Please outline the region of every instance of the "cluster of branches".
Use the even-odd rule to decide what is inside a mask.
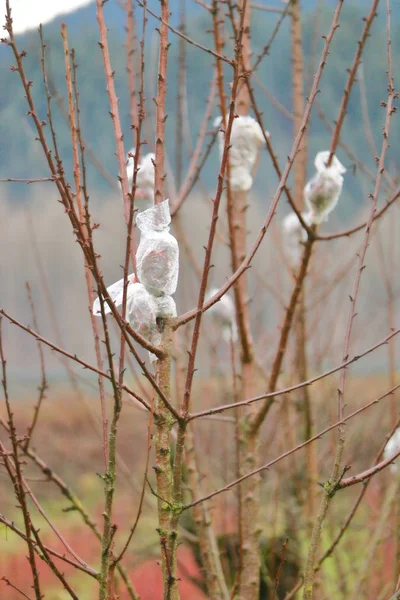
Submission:
[[[126,2],[127,64],[131,124],[135,151],[132,182],[128,179],[126,167],[127,149],[122,130],[108,44],[103,0],[96,0],[100,40],[114,139],[126,228],[126,242],[123,266],[124,290],[121,310],[116,307],[104,283],[93,233],[100,226],[92,220],[86,178],[87,151],[81,127],[77,59],[69,46],[67,28],[62,25],[67,91],[67,106],[73,156],[73,182],[68,181],[57,145],[43,31],[40,27],[42,76],[47,103],[47,120],[39,118],[32,95],[32,83],[24,67],[25,50],[19,48],[14,34],[10,1],[6,0],[6,37],[2,40],[13,53],[12,69],[19,76],[33,125],[48,166],[48,177],[28,179],[27,184],[45,180],[52,181],[82,254],[89,305],[99,296],[100,320],[90,314],[96,363],[90,364],[38,332],[33,301],[34,328],[25,325],[1,307],[1,316],[36,339],[42,367],[42,381],[31,424],[23,436],[16,430],[7,382],[6,353],[0,332],[0,353],[6,416],[0,423],[9,442],[0,442],[1,459],[14,490],[24,522],[20,529],[3,513],[0,520],[26,542],[35,600],[43,598],[38,559],[46,562],[71,598],[79,598],[59,566],[62,560],[98,582],[99,600],[116,598],[115,578],[121,578],[131,599],[139,598],[123,565],[142,512],[147,491],[157,499],[159,546],[165,600],[180,598],[177,551],[184,514],[193,514],[207,597],[218,599],[238,598],[250,600],[260,597],[260,573],[262,566],[260,543],[261,474],[287,458],[305,452],[308,546],[304,572],[286,598],[302,593],[305,600],[315,597],[315,582],[323,562],[332,555],[353,520],[371,477],[389,466],[400,453],[382,460],[384,443],[372,467],[347,478],[345,423],[392,395],[400,385],[393,379],[390,389],[349,414],[345,412],[347,367],[385,345],[391,344],[400,330],[393,328],[383,338],[351,357],[350,348],[368,247],[378,222],[395,204],[400,194],[395,179],[386,173],[386,157],[397,95],[394,87],[390,33],[390,5],[386,0],[387,60],[388,88],[381,105],[386,117],[374,174],[366,170],[374,185],[366,220],[344,231],[326,235],[307,223],[302,214],[307,162],[308,126],[321,87],[331,44],[340,23],[343,0],[336,3],[320,56],[315,52],[315,71],[309,90],[303,61],[300,0],[282,0],[282,8],[251,5],[249,0],[200,2],[210,19],[212,46],[206,47],[186,35],[184,1],[179,28],[171,27],[168,0],[162,0],[160,16],[148,9],[145,0],[136,2],[142,13],[142,29],[139,36],[132,2]],[[157,348],[130,326],[127,312],[128,278],[131,267],[135,270],[135,201],[146,114],[144,79],[146,67],[145,42],[148,14],[159,21],[159,48],[155,121],[154,204],[164,201],[168,190],[175,233],[198,282],[197,304],[194,309],[162,323],[162,344]],[[103,525],[100,529],[75,493],[30,446],[47,388],[43,352],[45,346],[97,375],[103,427],[104,483]],[[263,133],[267,129],[253,87],[259,65],[268,58],[270,48],[284,20],[290,20],[292,41],[293,141],[285,165],[281,165],[269,135],[264,133],[264,143],[279,181],[257,236],[248,244],[246,216],[248,193],[231,189],[230,140],[236,117],[253,114]],[[310,377],[307,361],[306,298],[305,287],[315,247],[360,234],[341,360],[333,367]],[[271,341],[275,355],[266,367],[261,361],[254,340],[249,295],[248,272],[274,220],[279,202],[285,196],[305,232],[301,258],[291,274],[291,288],[276,335]],[[204,316],[233,289],[238,345],[231,336],[229,357],[232,374],[232,400],[197,412],[193,410],[193,386]],[[125,397],[148,413],[146,465],[135,519],[126,540],[118,534],[113,515],[117,474],[118,427]],[[187,203],[218,134],[218,127],[205,142],[209,122],[216,99],[224,126],[224,139],[202,266],[198,264],[180,217],[181,206]],[[25,473],[27,461],[35,464],[64,494],[99,540],[99,568],[91,567],[73,549],[45,512],[28,483]],[[219,421],[221,427],[235,426],[235,478],[210,493],[200,472],[194,429],[198,421],[211,418]],[[185,177],[183,170],[186,43],[213,56],[214,68],[207,105]],[[266,463],[262,453],[261,432],[278,400],[295,391],[301,396],[302,436],[292,446]],[[237,495],[237,568],[232,582],[226,576],[210,514],[210,500],[233,489]],[[180,62],[177,90],[176,175],[173,181],[166,182],[165,135],[168,53],[171,36],[179,38]],[[348,104],[380,0],[369,1],[360,39],[354,41],[354,56],[348,66],[347,83],[330,136],[328,167],[340,144]],[[322,529],[334,498],[347,487],[365,483],[352,510],[329,548],[318,557]],[[315,431],[311,385],[336,373],[340,376],[337,388],[337,419],[321,431]],[[231,268],[223,285],[210,297],[206,297],[215,245],[224,236],[219,227],[224,194]],[[251,12],[261,8],[277,14],[273,34],[255,59],[251,51]],[[331,430],[338,434],[330,478],[319,489],[315,442]],[[66,551],[61,553],[44,544],[31,508],[44,517]],[[280,380],[291,337],[295,340],[295,384],[279,387]],[[142,387],[127,386],[124,375],[132,359],[148,381],[151,393]],[[158,357],[154,371],[143,358],[142,348]],[[154,444],[156,486],[151,482],[148,470]],[[274,579],[274,599],[279,585],[286,545]],[[118,330],[118,353],[114,352],[110,327],[111,320]],[[111,386],[113,402],[110,415],[106,403],[105,384]],[[393,402],[391,437],[399,424]],[[27,597],[8,577],[4,582]],[[234,40],[231,52],[224,53],[229,38]],[[382,194],[387,198],[380,208],[377,203]],[[338,272],[330,285],[341,280]],[[289,187],[289,177],[293,171],[293,186]],[[174,371],[177,385],[171,385]]]

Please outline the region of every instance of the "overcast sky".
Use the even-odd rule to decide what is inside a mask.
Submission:
[[[45,23],[49,21],[57,15],[72,11],[81,6],[89,3],[92,0],[10,0],[12,11],[14,30],[15,34],[33,28],[37,28],[40,23]],[[0,4],[2,7],[1,16],[2,20],[5,13],[5,0],[0,0]]]

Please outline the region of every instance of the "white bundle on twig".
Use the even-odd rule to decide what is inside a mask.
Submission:
[[[229,294],[225,294],[220,300],[207,310],[205,314],[210,316],[214,322],[216,326],[220,327],[223,339],[228,342],[232,339],[234,342],[237,341],[238,337],[236,322],[236,315],[234,302]],[[206,302],[220,291],[216,288],[212,288],[206,295],[205,300]]]
[[[113,302],[118,309],[122,304],[123,298],[123,289],[124,279],[122,279],[107,287],[107,291]],[[136,282],[135,274],[130,274],[128,277],[127,296],[129,299],[129,295],[133,292],[133,286]],[[92,311],[95,316],[101,316],[101,307],[99,297],[94,302]],[[106,301],[104,304],[104,310],[105,314],[111,313],[111,309]]]
[[[138,170],[136,178],[135,208],[140,212],[141,212],[149,208],[153,205],[154,197],[154,179],[155,175],[154,164],[155,156],[153,152],[142,156],[140,163],[138,165]],[[133,182],[134,172],[134,164],[135,148],[132,148],[129,152],[127,158],[127,164],[126,168],[129,188],[131,190]]]
[[[330,153],[329,151],[322,151],[317,154],[314,162],[317,172],[311,180],[306,185],[304,191],[304,196],[305,202],[311,213],[311,222],[317,224],[327,220],[329,215],[335,207],[339,199],[342,190],[343,182],[343,175],[347,170],[334,155],[330,167],[326,166]]]
[[[129,296],[127,303],[127,312],[128,320],[133,329],[143,337],[155,346],[161,345],[161,333],[158,328],[157,324],[158,308],[154,297],[146,290],[145,286],[140,283],[134,283],[132,292]]]
[[[171,221],[169,206],[170,201],[166,200],[141,213],[137,217],[137,225],[141,232],[141,238],[136,255],[138,279],[145,285],[149,292],[156,296],[175,294],[178,279],[179,263],[179,250],[177,241],[169,232],[169,225]]]
[[[257,121],[250,116],[237,116],[233,121],[230,139],[229,161],[230,169],[230,184],[232,191],[248,191],[252,187],[253,181],[253,170],[255,167],[259,151],[262,145],[265,141],[262,129]],[[225,131],[221,130],[218,134],[220,159],[222,157],[225,141]],[[222,122],[222,117],[220,116],[214,120],[214,127],[220,126]]]
[[[384,456],[385,460],[386,460],[395,455],[400,449],[400,427],[394,433],[387,443],[384,450]],[[393,462],[390,466],[392,473],[398,473],[398,466],[397,462]]]
[[[284,252],[291,266],[294,267],[298,264],[301,256],[301,243],[304,243],[307,239],[307,232],[301,224],[295,212],[291,212],[282,220],[282,236]],[[304,221],[308,226],[312,224],[311,214],[303,212],[301,215]]]
[[[161,203],[153,206],[139,214],[137,218],[137,223],[141,233],[141,239],[136,254],[138,282],[133,274],[128,276],[127,299],[126,310],[127,318],[133,329],[154,346],[160,345],[162,337],[159,327],[158,319],[175,318],[177,313],[175,302],[171,296],[176,290],[179,271],[179,249],[177,241],[169,232],[169,225],[171,220],[169,208],[169,201],[165,200]],[[124,280],[122,279],[107,288],[108,293],[115,304],[117,308],[122,305]],[[101,315],[99,297],[93,303],[93,314],[97,316]],[[106,314],[112,312],[106,303],[103,310]],[[156,356],[150,353],[150,360],[156,360]]]

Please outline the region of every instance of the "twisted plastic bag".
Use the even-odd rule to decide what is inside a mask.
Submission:
[[[141,232],[140,243],[136,255],[138,278],[151,294],[157,296],[174,294],[177,286],[179,267],[179,250],[177,241],[169,232],[169,226],[171,219],[169,209],[169,201],[167,200],[137,215],[137,225]]]
[[[230,174],[230,184],[232,191],[247,191],[252,187],[253,181],[252,172],[255,166],[259,150],[261,146],[265,141],[262,129],[257,121],[250,116],[238,116],[233,121],[230,142],[229,156]],[[225,141],[225,132],[221,130],[218,135],[220,159],[222,157]],[[220,116],[214,120],[214,127],[220,126],[223,118]]]
[[[342,190],[343,182],[343,178],[342,174],[346,172],[346,169],[334,155],[331,166],[327,167],[326,163],[329,157],[330,151],[322,151],[317,154],[314,162],[317,172],[311,180],[306,185],[304,191],[305,202],[311,213],[311,223],[318,224],[328,219],[328,215],[333,211],[339,199]]]
[[[122,305],[123,297],[123,289],[124,279],[121,279],[107,288],[108,293],[113,301],[117,308]],[[127,296],[128,299],[133,290],[133,284],[137,282],[134,274],[130,274],[128,277]],[[101,316],[101,307],[99,297],[94,302],[92,311],[95,316]],[[112,313],[108,303],[104,302],[104,310],[105,314]]]
[[[179,268],[179,250],[177,241],[169,232],[169,226],[171,219],[169,209],[169,200],[165,201],[144,211],[137,216],[137,224],[141,232],[141,240],[136,254],[137,272],[140,283],[136,281],[134,274],[128,276],[127,299],[127,319],[134,330],[147,340],[154,346],[159,346],[162,340],[161,324],[157,321],[168,317],[175,318],[177,314],[175,302],[170,295],[176,291]],[[122,306],[124,280],[123,278],[106,289],[117,307]],[[97,316],[101,314],[99,297],[93,303],[93,314]],[[106,304],[104,308],[106,314],[112,312]],[[154,361],[158,358],[150,352],[150,360]]]
[[[129,296],[127,303],[127,314],[128,320],[133,329],[151,343],[152,345],[157,346],[161,344],[162,335],[158,328],[157,323],[158,308],[156,300],[146,289],[141,283],[135,283],[132,287],[132,291]],[[156,357],[150,353],[150,360],[156,360]]]
[[[230,295],[225,294],[222,298],[206,311],[205,315],[209,315],[217,326],[221,327],[222,335],[223,339],[228,342],[232,339],[234,342],[238,340],[238,335],[235,317],[236,317],[235,306],[233,301]],[[207,301],[219,292],[219,288],[213,288],[206,294],[205,301]]]
[[[282,220],[282,228],[284,252],[291,266],[293,267],[297,265],[301,256],[301,242],[305,242],[307,239],[307,232],[302,226],[295,212],[291,212]],[[302,218],[307,225],[311,225],[312,222],[310,213],[302,213]]]
[[[397,452],[400,450],[400,427],[394,433],[387,443],[384,450],[384,459],[387,460]],[[397,458],[395,462],[389,466],[392,473],[398,473],[398,462],[399,458]]]

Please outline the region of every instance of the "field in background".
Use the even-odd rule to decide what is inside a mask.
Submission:
[[[99,402],[94,394],[85,392],[79,397],[73,396],[66,386],[53,383],[48,391],[31,448],[49,465],[84,502],[86,509],[100,526],[102,521],[103,492],[100,476],[103,472]],[[136,516],[146,455],[146,415],[126,396],[118,446],[118,480],[115,519],[120,534],[125,530],[126,535]],[[270,470],[263,473],[262,498],[263,538],[281,540],[287,535],[293,539],[298,506],[294,499],[304,486],[298,466],[303,456],[297,454],[282,461]],[[352,571],[356,572],[363,559],[358,550],[368,534],[364,523],[373,531],[379,518],[390,472],[384,472],[372,479],[362,506],[335,556],[324,563],[324,582],[335,590],[338,576],[349,585]],[[25,472],[32,490],[53,522],[75,550],[93,567],[98,568],[99,542],[55,485],[28,461]],[[158,600],[162,598],[162,577],[158,566],[158,538],[154,508],[155,498],[147,487],[142,517],[125,562],[141,600]],[[231,422],[204,420],[195,426],[205,490],[211,491],[234,478],[234,428]],[[389,397],[378,405],[367,410],[359,420],[349,421],[349,440],[345,463],[351,466],[350,474],[359,472],[371,465],[390,427]],[[295,445],[298,414],[295,393],[279,399],[263,431],[262,461],[267,462]],[[12,575],[12,581],[28,593],[31,579],[24,544],[3,524],[0,528],[0,572]],[[201,600],[207,598],[195,581],[201,582],[202,574],[195,559],[196,549],[182,531],[183,542],[179,551],[182,599]],[[312,398],[316,416],[316,432],[335,421],[335,378],[331,377],[312,386]],[[386,376],[352,376],[348,388],[348,413],[363,405],[388,388]],[[390,519],[376,555],[381,568],[374,568],[375,576],[365,600],[377,599],[383,581],[391,581],[392,558],[394,551]],[[219,536],[235,532],[236,493],[231,491],[217,497],[212,503],[212,518]],[[337,533],[338,528],[349,512],[361,488],[357,486],[341,492],[325,528],[322,546],[327,547]],[[194,411],[221,403],[226,385],[226,376],[221,375],[197,382]],[[335,433],[329,433],[316,442],[320,481],[324,481],[328,476],[335,444]],[[23,399],[12,397],[17,428],[22,433],[29,425],[35,400],[34,396]],[[11,487],[2,474],[1,497],[3,512],[20,525],[20,516],[14,507],[15,500]],[[82,577],[62,563],[63,569],[69,576],[82,600],[89,600],[95,593],[88,583],[88,577]],[[64,600],[64,596],[47,566],[40,562],[46,596],[52,600]],[[66,550],[42,518],[36,513],[35,518],[43,534],[44,541],[62,553]],[[307,532],[297,531],[300,547],[288,547],[302,567],[307,546],[300,543]],[[0,580],[0,597],[9,600],[19,600],[18,596]],[[291,435],[276,426],[287,419]],[[153,454],[150,459],[149,479],[154,482],[152,467],[154,460]],[[184,516],[183,526],[190,529],[190,521]],[[282,513],[283,499],[287,508],[286,513]],[[121,600],[125,599],[125,591],[121,589]],[[224,435],[220,436],[221,427],[225,427]],[[1,406],[0,416],[5,417]]]

